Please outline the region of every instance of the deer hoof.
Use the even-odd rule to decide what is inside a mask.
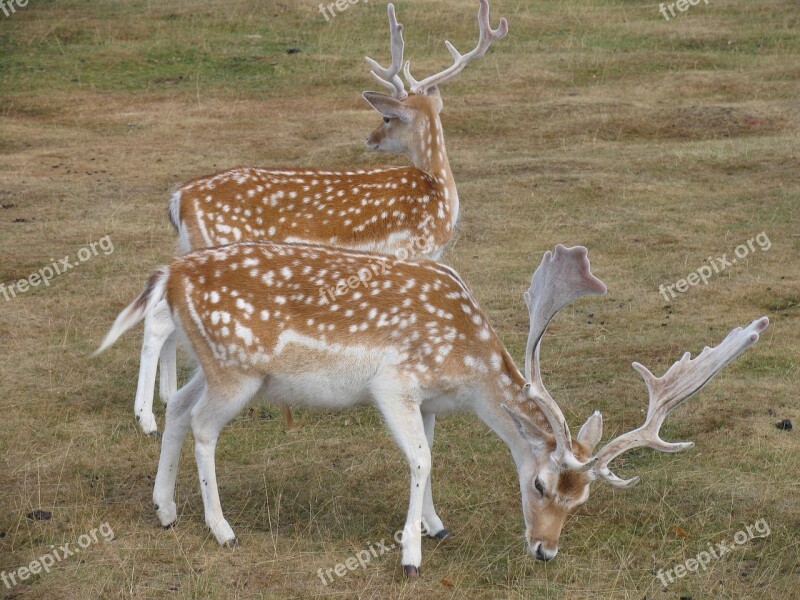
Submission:
[[[165,502],[160,504],[155,504],[156,512],[157,516],[162,527],[166,529],[172,528],[175,524],[177,520],[177,508],[174,502]]]
[[[154,413],[150,412],[149,414],[145,413],[140,414],[135,416],[140,428],[146,435],[150,435],[155,433],[159,430],[157,424]]]
[[[405,576],[410,579],[416,579],[420,577],[421,573],[420,568],[412,565],[404,565],[403,568]]]

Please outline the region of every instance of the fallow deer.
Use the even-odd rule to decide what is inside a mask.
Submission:
[[[766,317],[731,332],[720,345],[690,360],[688,353],[659,379],[635,362],[651,396],[645,425],[612,441],[592,457],[593,448],[602,435],[602,418],[596,412],[573,439],[559,408],[543,386],[539,364],[539,344],[550,321],[560,309],[581,296],[605,294],[607,286],[591,273],[586,248],[557,246],[554,252],[546,252],[525,296],[531,319],[523,377],[460,277],[449,267],[430,261],[403,261],[389,256],[310,245],[266,243],[242,243],[193,252],[156,271],[143,293],[119,315],[98,352],[104,350],[162,301],[166,301],[177,326],[186,334],[200,365],[193,379],[169,401],[153,498],[161,525],[171,526],[177,518],[174,490],[181,447],[188,429],[192,429],[207,524],[220,544],[234,544],[235,534],[222,514],[215,472],[215,445],[222,429],[261,389],[272,402],[330,409],[373,403],[406,457],[410,471],[410,502],[402,540],[402,563],[407,576],[418,577],[421,560],[421,524],[425,522],[428,535],[440,538],[449,534],[434,509],[430,479],[435,414],[461,410],[474,412],[508,445],[518,470],[529,551],[543,561],[555,557],[560,529],[568,513],[588,499],[590,482],[599,477],[619,486],[633,485],[637,479],[619,480],[607,465],[624,451],[644,444],[663,452],[683,451],[692,444],[669,444],[659,439],[658,431],[666,415],[705,385],[720,369],[757,340],[768,324]],[[345,277],[355,276],[366,283],[337,295],[333,303],[324,291]]]
[[[309,169],[269,169],[250,167],[236,168],[189,182],[174,193],[169,208],[170,220],[177,230],[182,252],[247,240],[317,243],[390,254],[404,249],[409,255],[438,258],[453,234],[459,212],[459,197],[447,157],[440,115],[443,105],[437,86],[457,75],[468,63],[484,55],[491,43],[504,37],[509,29],[505,18],[495,30],[490,27],[488,0],[481,0],[478,14],[479,42],[472,51],[462,56],[449,42],[445,43],[455,62],[450,67],[419,82],[410,75],[410,63],[405,63],[405,74],[412,92],[408,94],[399,75],[404,53],[403,26],[397,21],[393,4],[388,5],[392,63],[386,69],[367,56],[373,79],[391,90],[391,95],[364,91],[363,96],[385,120],[366,140],[371,149],[408,154],[415,166],[340,171]],[[176,339],[166,303],[160,305],[146,316],[134,412],[141,429],[148,434],[158,431],[152,408],[157,365],[161,356],[160,397],[165,402],[177,388]],[[292,422],[289,407],[282,409],[288,424]]]

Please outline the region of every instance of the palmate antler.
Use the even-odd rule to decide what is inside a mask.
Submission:
[[[560,467],[577,470],[586,470],[592,466],[593,460],[582,463],[575,457],[572,447],[572,438],[564,415],[543,384],[539,360],[540,343],[550,321],[560,309],[582,296],[606,294],[606,285],[591,273],[587,249],[580,246],[568,248],[558,243],[554,252],[547,251],[532,277],[531,285],[524,295],[530,318],[530,329],[526,347],[524,376],[527,383],[525,387],[528,396],[542,411],[550,424],[556,443],[556,449],[551,458]]]
[[[768,327],[769,321],[766,316],[754,321],[748,327],[733,329],[720,344],[713,348],[706,347],[697,357],[691,360],[689,351],[661,377],[657,378],[645,367],[637,362],[632,363],[633,368],[642,376],[648,389],[649,399],[648,413],[644,425],[624,434],[607,443],[596,455],[597,461],[591,472],[617,487],[629,487],[638,483],[639,477],[623,480],[614,475],[608,468],[609,463],[624,452],[639,447],[646,446],[662,452],[677,452],[693,447],[693,442],[674,443],[664,442],[659,435],[659,430],[667,415],[701,389],[723,368],[745,350],[757,342],[761,333]]]
[[[497,29],[492,29],[490,25],[488,0],[480,0],[478,19],[480,35],[477,46],[469,53],[463,55],[447,40],[445,44],[455,63],[446,69],[419,82],[410,75],[410,61],[406,62],[403,70],[411,91],[415,94],[423,95],[436,86],[448,81],[462,70],[472,61],[484,55],[493,42],[502,38],[508,33],[508,24],[506,19],[502,18]],[[370,74],[377,82],[391,90],[393,97],[402,100],[408,96],[403,82],[398,74],[403,65],[404,43],[402,32],[403,26],[397,22],[394,5],[390,3],[387,10],[389,19],[392,61],[389,67],[385,68],[371,58],[365,57],[372,70]]]
[[[546,252],[539,267],[535,271],[529,289],[524,295],[530,318],[530,330],[526,348],[525,375],[527,395],[544,414],[551,427],[557,445],[550,458],[559,469],[591,472],[594,477],[603,479],[617,487],[630,487],[639,481],[638,476],[624,481],[613,474],[607,465],[617,457],[630,449],[646,446],[662,452],[677,452],[693,447],[693,442],[669,443],[659,438],[659,430],[668,414],[705,386],[719,371],[745,350],[754,344],[770,323],[767,317],[760,318],[745,328],[735,328],[716,348],[707,347],[693,360],[688,352],[660,378],[655,377],[647,368],[635,361],[632,367],[642,375],[649,393],[649,405],[647,417],[643,425],[610,441],[593,457],[583,462],[579,461],[573,453],[571,433],[563,413],[546,389],[542,381],[539,360],[540,344],[548,324],[559,310],[571,302],[585,295],[605,294],[606,286],[590,272],[587,249],[580,247],[567,248],[558,244],[554,253]],[[602,416],[596,411],[581,429],[596,429],[598,440],[602,429]]]

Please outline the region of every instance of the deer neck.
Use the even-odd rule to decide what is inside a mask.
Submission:
[[[475,413],[508,447],[518,468],[529,463],[532,454],[530,445],[521,435],[509,414],[503,408],[503,404],[514,410],[519,410],[521,403],[525,402],[523,392],[525,381],[524,377],[518,369],[507,351],[503,348],[501,354],[501,362],[500,369],[491,372],[480,398],[476,398],[474,408]]]
[[[410,156],[415,167],[427,173],[434,178],[437,186],[450,207],[450,213],[452,221],[451,225],[454,227],[458,217],[459,202],[457,190],[447,155],[442,125],[438,115],[429,118],[429,127],[422,133],[420,141],[416,148],[412,149]]]

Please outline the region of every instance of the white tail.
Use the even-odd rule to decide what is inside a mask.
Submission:
[[[431,85],[408,96],[398,75],[403,58],[402,26],[397,21],[393,4],[388,5],[392,65],[386,69],[367,57],[374,78],[393,91],[391,95],[364,91],[364,97],[385,120],[367,139],[367,146],[375,150],[404,153],[411,157],[414,167],[394,167],[363,170],[271,169],[244,166],[191,181],[176,191],[169,204],[169,217],[178,232],[182,252],[204,247],[212,247],[247,240],[316,243],[403,256],[438,258],[453,234],[459,213],[459,200],[445,145],[440,115],[443,105],[439,91]],[[165,403],[176,389],[176,343],[167,308],[162,303],[145,317],[145,333],[134,413],[145,434],[158,431],[152,405],[157,360],[161,357],[160,396]],[[480,21],[482,55],[488,47],[483,21],[488,18],[488,1],[480,0]],[[501,35],[492,31],[492,39],[499,39],[508,29],[503,19]],[[291,414],[287,408],[283,413],[290,422]],[[470,61],[479,55],[470,53]]]
[[[192,427],[207,523],[220,544],[234,543],[236,536],[221,512],[213,454],[220,431],[261,389],[272,402],[333,409],[372,402],[407,459],[411,481],[409,507],[402,544],[402,561],[407,575],[418,576],[421,559],[421,523],[432,537],[448,535],[434,508],[430,484],[431,456],[436,412],[472,411],[507,443],[519,472],[527,539],[531,553],[543,560],[555,556],[561,527],[568,513],[588,498],[593,462],[604,463],[618,454],[619,446],[593,459],[591,453],[603,430],[595,414],[573,440],[561,412],[544,387],[538,368],[538,347],[548,322],[562,306],[584,295],[605,293],[605,285],[591,274],[586,248],[558,246],[546,254],[526,295],[531,321],[529,346],[537,355],[522,376],[463,281],[451,268],[429,261],[405,261],[387,256],[304,244],[241,243],[194,252],[173,261],[169,268],[166,299],[201,364],[196,377],[169,402],[154,497],[160,522],[169,526],[177,519],[174,492],[180,449],[187,430]],[[715,351],[704,352],[698,362],[670,370],[678,380],[698,365],[690,384],[667,386],[680,391],[668,400],[657,393],[659,384],[651,383],[656,405],[672,404],[696,390],[721,367],[755,340],[768,324],[765,318],[729,338]]]
[[[148,313],[152,312],[156,305],[163,300],[166,289],[167,269],[162,269],[152,275],[142,293],[127,307],[119,314],[101,345],[93,354],[95,356],[108,349],[127,331],[143,320]]]

